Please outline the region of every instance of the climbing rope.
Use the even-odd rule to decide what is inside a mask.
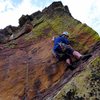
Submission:
[[[29,78],[28,74],[29,76],[28,67],[28,63],[27,61],[26,68],[26,78],[25,87],[26,99],[27,100],[27,94],[29,87]]]
[[[28,60],[27,55],[28,57],[27,52],[28,51],[24,51],[26,52],[26,57],[27,59],[25,61],[26,66],[25,69],[25,81],[24,94],[24,100],[28,100],[28,95],[27,95],[29,88],[29,67]]]

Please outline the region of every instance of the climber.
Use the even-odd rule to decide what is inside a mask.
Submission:
[[[72,63],[71,56],[72,55],[78,60],[86,58],[87,56],[84,55],[84,56],[80,53],[72,48],[70,44],[70,42],[68,38],[69,37],[69,33],[67,32],[63,32],[62,35],[61,35],[57,37],[53,37],[52,39],[54,42],[54,46],[52,52],[52,54],[59,60],[57,61],[65,60],[69,67],[72,68],[73,67]]]

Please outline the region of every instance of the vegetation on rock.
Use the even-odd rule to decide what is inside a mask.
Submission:
[[[50,6],[46,8],[41,12],[39,11],[30,15],[23,15],[19,20],[19,24],[21,24],[17,27],[11,27],[11,31],[9,31],[10,29],[9,28],[7,29],[8,35],[0,33],[0,88],[0,99],[3,100],[25,100],[23,99],[32,100],[47,100],[48,97],[52,100],[52,97],[57,93],[58,89],[62,90],[58,93],[62,95],[55,95],[54,100],[59,99],[57,100],[62,100],[68,98],[71,100],[83,100],[86,98],[93,98],[98,99],[99,97],[99,81],[98,76],[99,78],[99,71],[98,73],[100,59],[98,55],[100,55],[99,50],[100,45],[98,41],[100,40],[99,36],[95,31],[85,24],[84,24],[73,18],[67,6],[62,6],[64,5],[60,2],[53,2]],[[76,73],[78,74],[77,69],[74,71],[69,70],[69,69],[65,71],[65,66],[68,66],[63,62],[56,63],[56,59],[53,57],[51,52],[53,45],[52,40],[52,36],[56,36],[60,35],[64,31],[68,31],[70,34],[70,39],[71,43],[74,48],[82,53],[89,53],[87,52],[93,53],[94,57],[84,64],[82,61],[82,63],[86,69],[81,73],[75,77],[73,78],[73,74]],[[73,79],[66,85],[65,86],[65,90],[61,89],[65,82],[68,82],[72,77]],[[90,48],[93,48],[93,45],[95,45],[93,50],[91,52]],[[27,23],[31,25],[27,28]],[[0,32],[4,32],[5,29],[0,31]],[[80,67],[81,70],[80,63],[78,67],[79,69]],[[91,85],[92,86],[94,87],[90,89]],[[98,92],[95,92],[97,88]],[[94,53],[92,52],[97,51]],[[94,44],[97,43],[97,45]],[[92,85],[95,84],[97,85]]]

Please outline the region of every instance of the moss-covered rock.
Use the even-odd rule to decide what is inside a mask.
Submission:
[[[100,58],[99,56],[91,60],[87,66],[86,67],[84,71],[75,77],[60,90],[54,98],[54,100],[99,100],[100,96]]]

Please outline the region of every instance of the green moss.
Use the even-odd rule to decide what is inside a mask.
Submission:
[[[98,61],[100,64],[100,58],[98,54],[98,58],[97,56],[93,61],[91,61],[90,65],[91,63],[91,67],[97,67]]]
[[[78,34],[83,33],[88,33],[87,36],[88,34],[92,35],[93,33],[94,37],[95,35],[98,40],[99,36],[97,32],[96,32],[91,28],[85,24],[80,23],[78,24],[77,24],[73,33],[75,34],[76,33],[80,33]]]
[[[6,48],[15,48],[17,44],[16,43],[12,41],[13,42],[10,42],[4,45]]]
[[[96,32],[93,38],[95,42],[96,41],[100,41],[100,39],[99,34],[98,36]]]
[[[25,39],[28,40],[38,38],[38,37],[43,35],[46,34],[42,31],[47,28],[48,28],[48,26],[46,22],[42,22],[44,23],[41,23],[34,28],[31,33],[25,36]]]
[[[64,25],[62,17],[57,16],[57,17],[52,20],[53,19],[47,19],[46,21],[51,28],[53,32],[57,35],[61,34],[64,28]]]
[[[83,26],[80,22],[80,24],[76,25],[75,29],[73,33],[75,34],[80,33],[80,32],[83,28]]]
[[[80,98],[79,100],[99,100],[100,96],[99,94],[99,90],[100,84],[99,85],[100,79],[99,81],[100,75],[100,57],[96,57],[95,59],[91,60],[89,64],[87,66],[85,70],[74,78],[61,89],[54,98],[53,100],[78,100],[78,99],[75,98]],[[67,94],[71,93],[71,96],[71,97],[70,96],[70,95]],[[74,98],[72,99],[70,99],[72,97]]]
[[[36,38],[43,36],[50,37],[52,37],[52,35],[60,35],[63,31],[67,31],[69,32],[71,37],[74,39],[80,35],[80,33],[84,32],[83,33],[87,32],[85,33],[88,33],[84,35],[87,35],[84,37],[87,37],[92,36],[93,40],[93,41],[97,41],[99,36],[98,37],[97,33],[90,28],[85,24],[82,24],[75,19],[72,18],[68,16],[62,15],[64,16],[54,16],[53,18],[49,18],[45,16],[43,16],[38,20],[34,20],[33,25],[36,25],[33,29],[31,34],[25,36],[25,39],[28,40]],[[84,46],[85,50],[86,49],[88,48]],[[82,47],[81,45],[80,43],[80,47]],[[75,42],[77,40],[76,38]],[[93,33],[93,37],[92,35]]]

